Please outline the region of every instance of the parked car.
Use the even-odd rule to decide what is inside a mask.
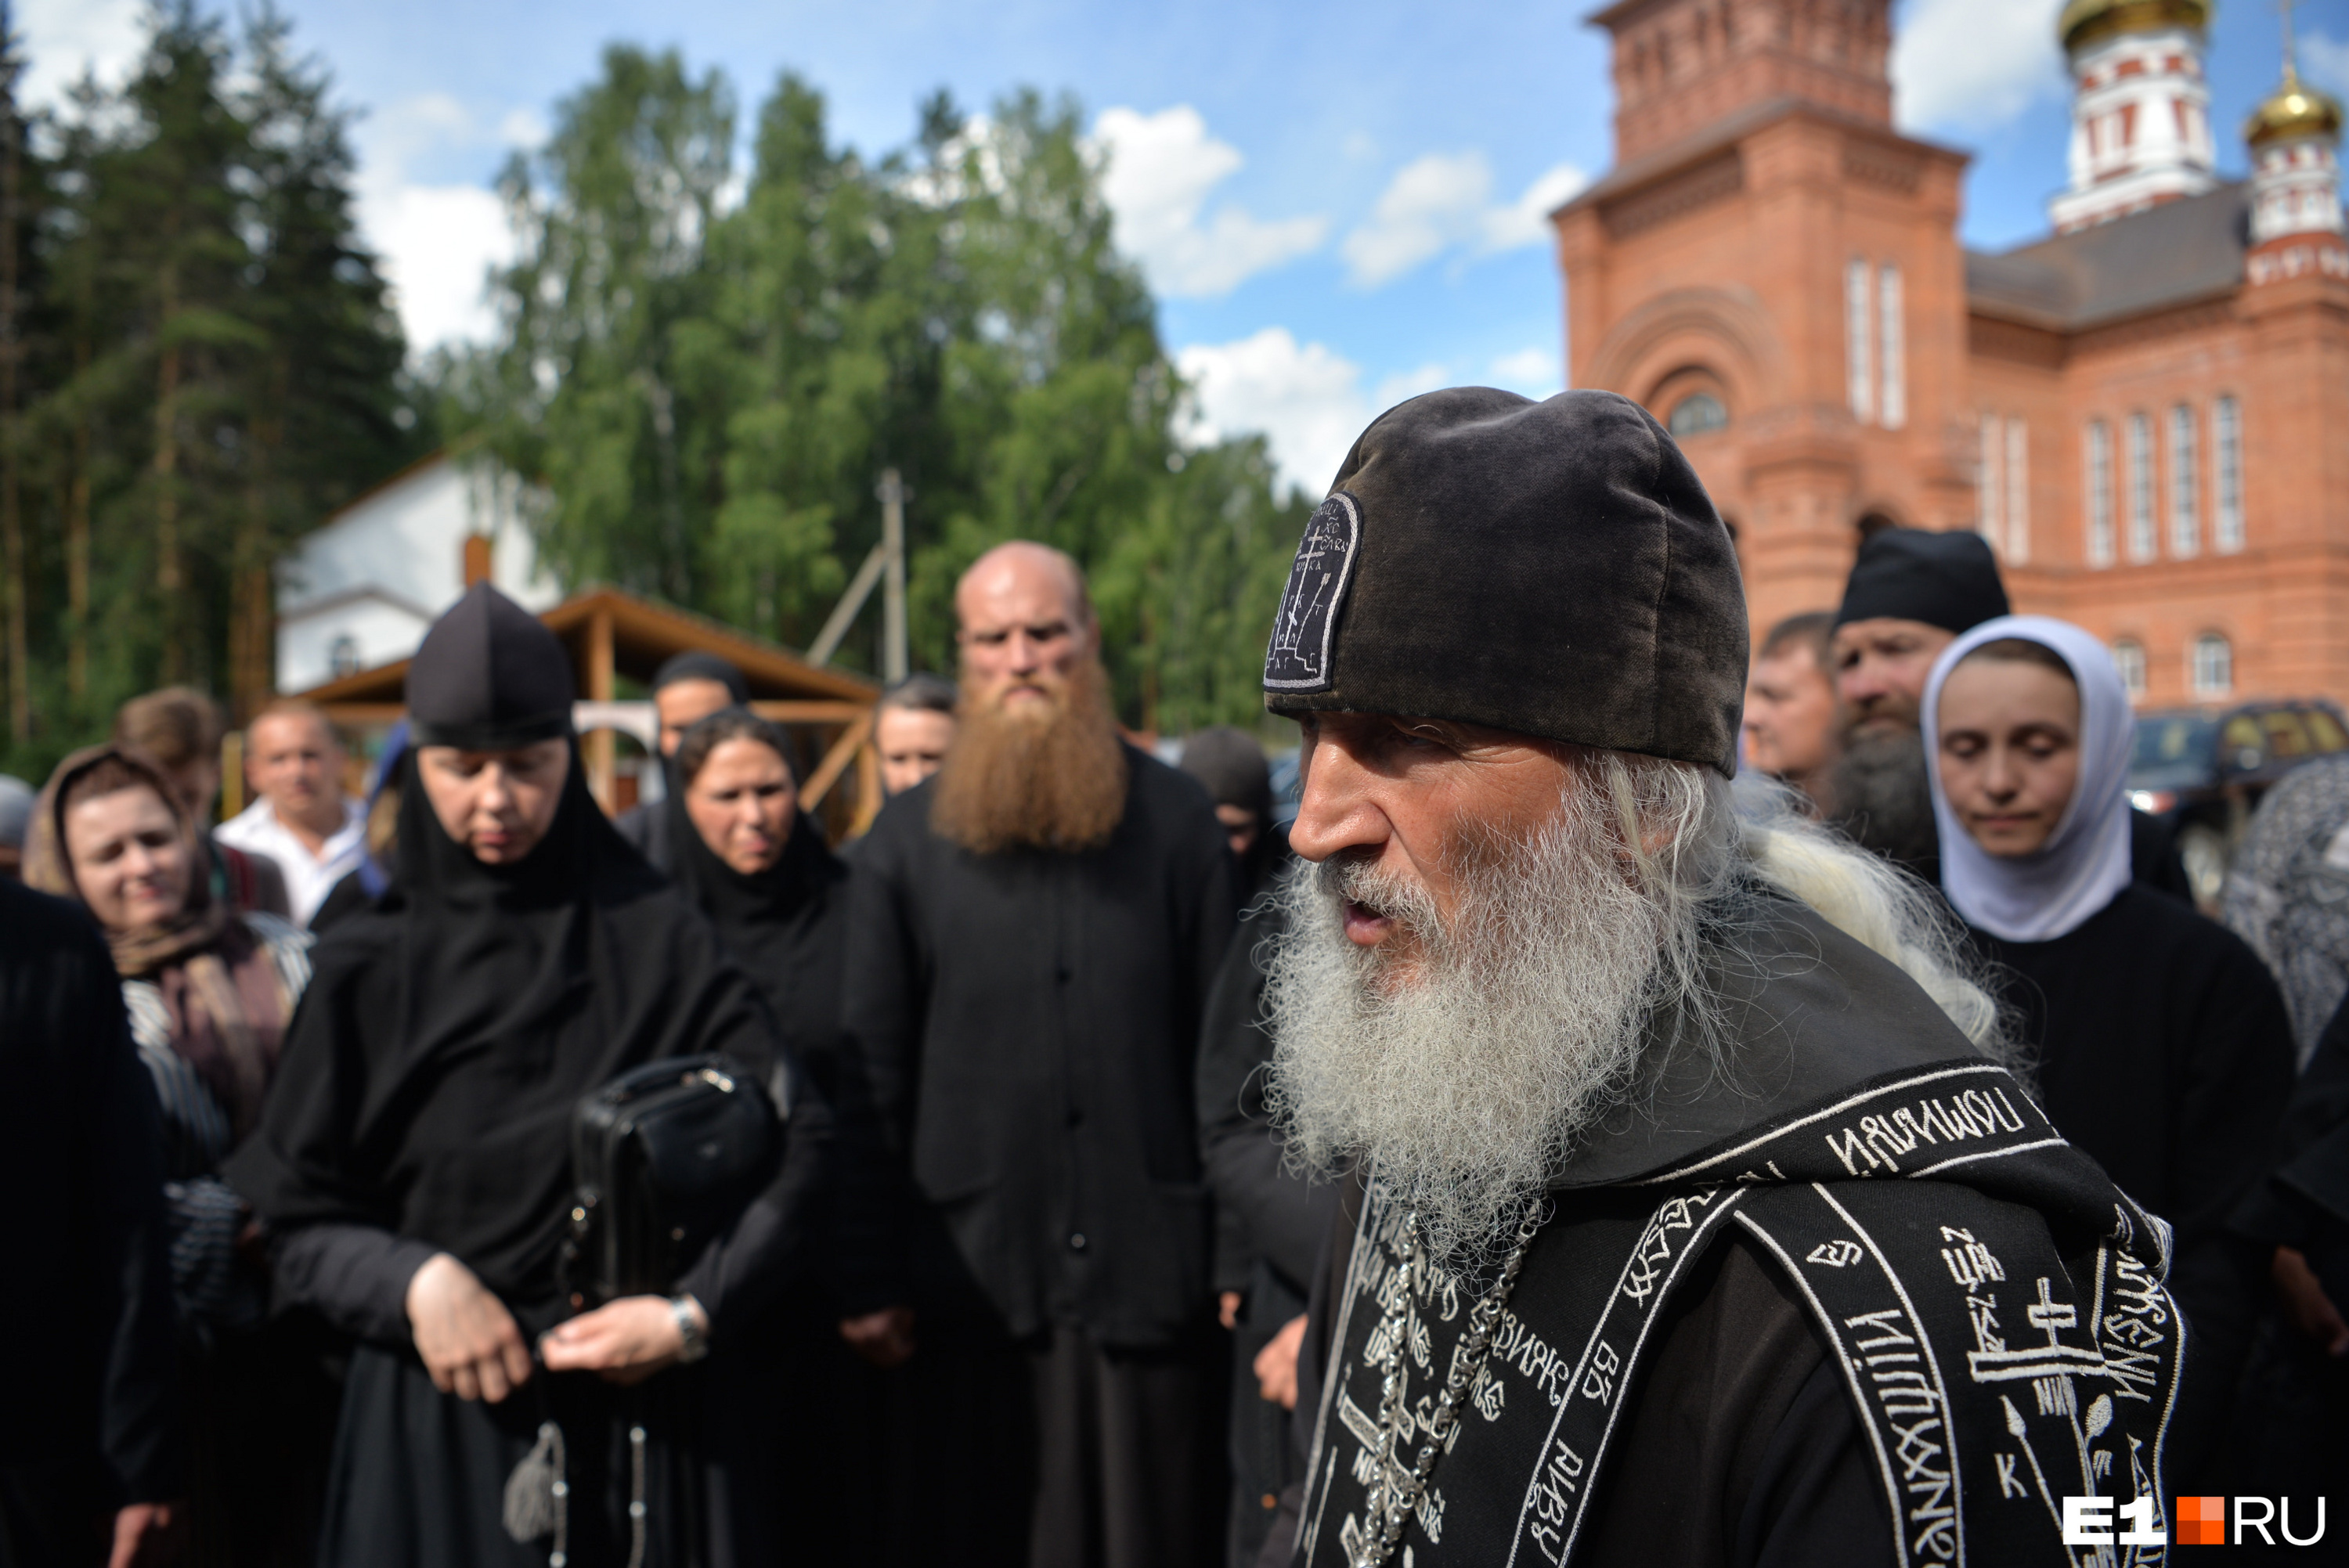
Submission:
[[[2162,710],[2138,716],[2128,780],[2134,805],[2169,822],[2198,901],[2207,910],[2215,909],[2229,865],[2259,799],[2292,768],[2318,756],[2349,750],[2349,725],[2339,708],[2324,701],[2274,701],[2216,710]]]

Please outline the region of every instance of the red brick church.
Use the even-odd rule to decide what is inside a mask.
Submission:
[[[2107,640],[2141,699],[2160,706],[2251,696],[2349,696],[2349,265],[2340,195],[2341,107],[2292,70],[2246,126],[2251,178],[2221,179],[2202,69],[2208,0],[2071,0],[2057,21],[2075,86],[2068,189],[2050,204],[2052,237],[1999,254],[1965,251],[1957,235],[1965,153],[1901,134],[1891,122],[1889,0],[1622,0],[1594,18],[1612,34],[1617,167],[1554,216],[1566,288],[1570,385],[1617,389],[1641,401],[1674,429],[1737,533],[1757,634],[1782,615],[1834,603],[1859,536],[1882,524],[1981,531],[2001,553],[2017,608],[2071,618]]]

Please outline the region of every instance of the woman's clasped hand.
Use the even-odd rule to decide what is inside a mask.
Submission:
[[[415,1347],[436,1387],[464,1399],[500,1403],[530,1379],[536,1363],[554,1372],[589,1371],[623,1386],[640,1382],[682,1359],[687,1347],[675,1303],[657,1295],[627,1296],[566,1321],[541,1337],[535,1358],[510,1310],[459,1259],[440,1253],[419,1269],[409,1285],[406,1301]],[[706,1334],[707,1314],[688,1296],[683,1305]]]

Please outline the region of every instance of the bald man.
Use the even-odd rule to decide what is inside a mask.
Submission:
[[[1206,1561],[1218,1531],[1218,1352],[1210,1274],[1210,1226],[1194,1130],[1193,1063],[1205,997],[1233,927],[1229,851],[1205,789],[1119,738],[1098,654],[1100,632],[1079,569],[1059,551],[1016,542],[981,556],[957,587],[963,722],[938,774],[890,799],[860,849],[852,887],[843,1004],[854,1085],[871,1089],[887,1148],[890,1191],[852,1202],[845,1336],[877,1364],[903,1363],[905,1470],[885,1519],[906,1536],[866,1560],[1146,1568]]]

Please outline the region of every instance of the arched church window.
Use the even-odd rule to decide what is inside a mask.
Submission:
[[[1719,398],[1707,392],[1694,392],[1680,399],[1671,409],[1667,421],[1670,431],[1678,439],[1723,428],[1730,422],[1727,411]]]
[[[342,678],[357,673],[361,667],[358,645],[355,637],[347,633],[336,635],[331,642],[328,651],[328,664],[333,678]]]
[[[2224,635],[2215,633],[2205,633],[2195,639],[2191,649],[2189,675],[2192,692],[2199,697],[2223,697],[2230,692],[2232,686],[2231,645]]]

